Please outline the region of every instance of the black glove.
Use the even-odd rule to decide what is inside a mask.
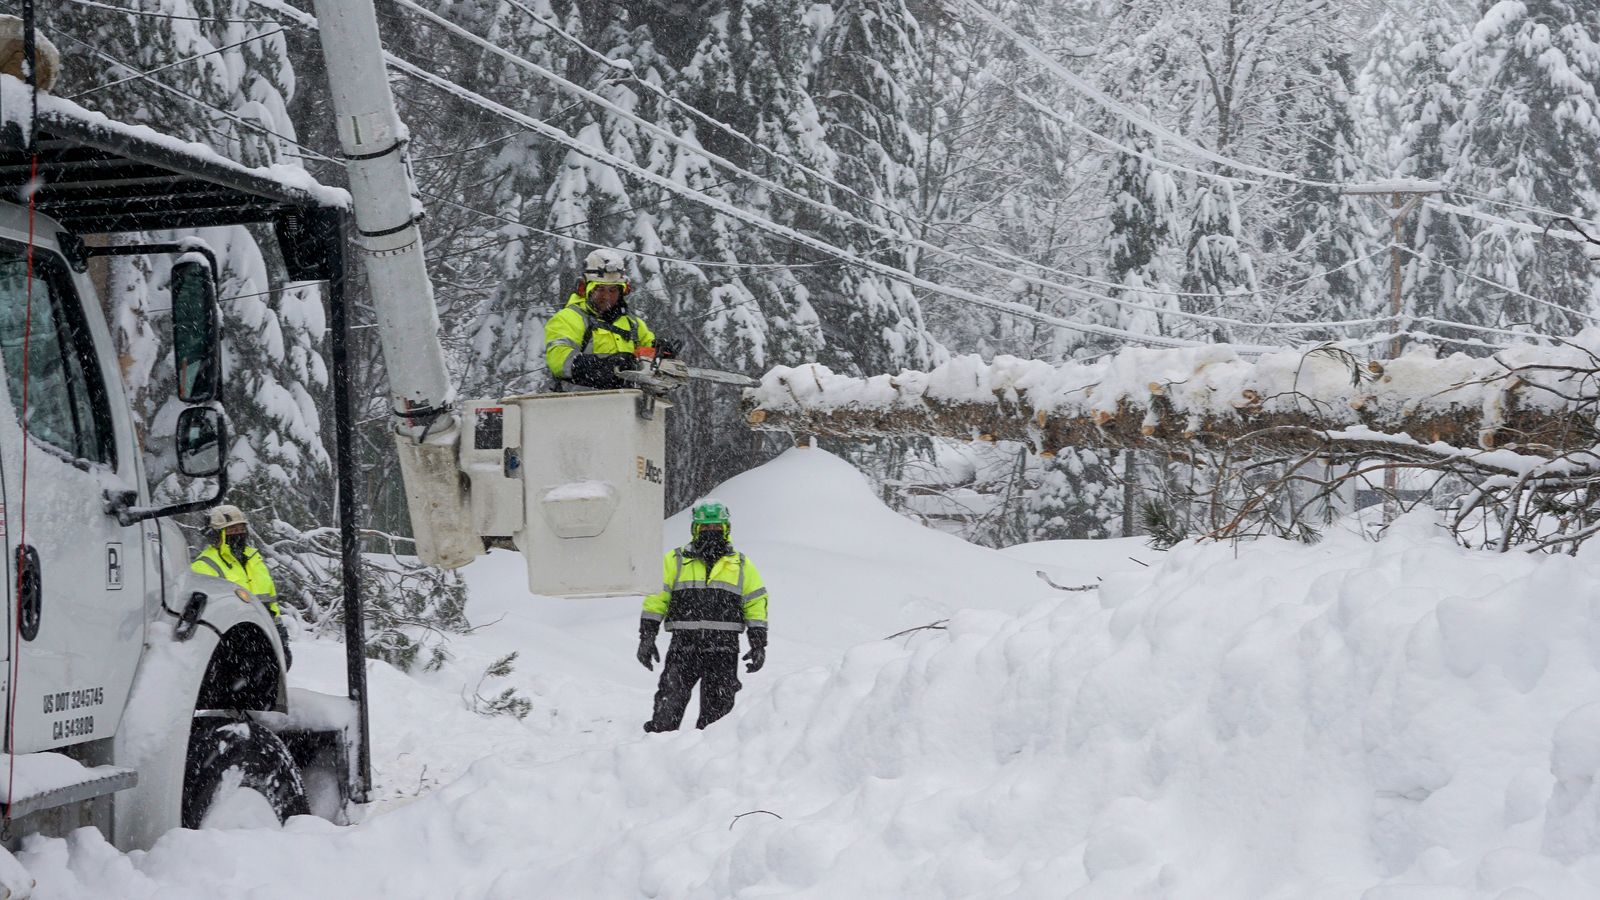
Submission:
[[[571,358],[570,376],[569,380],[579,385],[601,390],[625,388],[628,384],[617,375],[618,371],[636,368],[635,358],[630,354],[576,354]]]
[[[637,652],[637,660],[648,670],[653,671],[653,662],[660,662],[660,656],[655,644],[655,640],[660,626],[658,621],[646,619],[640,621],[640,640]]]
[[[678,357],[679,353],[679,349],[677,344],[670,340],[662,338],[657,338],[653,345],[659,358],[670,359]]]
[[[747,634],[750,646],[749,650],[742,658],[748,661],[746,669],[747,673],[754,673],[760,670],[764,665],[767,640],[767,628],[750,628]]]
[[[290,649],[290,641],[286,627],[280,618],[275,618],[274,621],[279,637],[284,656],[286,670],[292,667],[292,653]]]

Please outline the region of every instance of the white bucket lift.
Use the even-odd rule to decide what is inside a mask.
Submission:
[[[470,528],[476,538],[510,540],[527,560],[529,592],[546,596],[585,597],[645,594],[659,590],[664,502],[665,399],[654,400],[655,415],[640,416],[641,393],[637,389],[521,396],[464,403],[460,466],[469,483]]]

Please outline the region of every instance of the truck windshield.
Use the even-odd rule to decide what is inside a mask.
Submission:
[[[27,426],[31,436],[73,457],[115,466],[115,447],[106,392],[85,318],[62,260],[56,254],[35,248],[30,296],[26,246],[0,240],[0,354],[3,358],[8,395],[15,415],[23,414],[24,340],[27,344]]]

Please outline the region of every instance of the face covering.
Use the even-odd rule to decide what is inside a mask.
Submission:
[[[247,541],[247,535],[243,534],[238,534],[234,535],[226,535],[224,539],[232,555],[237,559],[241,560],[243,559]]]
[[[721,558],[731,552],[731,544],[727,539],[725,533],[717,533],[707,532],[694,539],[691,548],[691,554],[709,563]]]

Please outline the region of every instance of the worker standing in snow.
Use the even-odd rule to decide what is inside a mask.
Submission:
[[[653,718],[643,726],[646,732],[677,731],[694,685],[700,684],[700,712],[696,727],[703,729],[732,710],[738,688],[739,632],[748,634],[747,672],[754,673],[764,666],[768,632],[767,592],[754,565],[731,545],[731,523],[727,508],[720,502],[706,499],[692,508],[691,543],[665,555],[662,591],[644,598],[637,658],[648,670],[661,658],[654,643],[663,622],[672,636],[655,698]]]
[[[621,253],[611,250],[595,250],[588,254],[578,290],[569,297],[566,306],[549,319],[545,327],[545,360],[559,388],[617,389],[629,386],[617,373],[636,367],[635,350],[642,347],[653,347],[663,358],[676,356],[676,348],[668,341],[658,339],[640,317],[629,313],[626,298],[631,289]]]
[[[281,611],[274,582],[259,551],[248,544],[248,524],[245,515],[237,506],[225,504],[211,508],[208,522],[215,541],[205,547],[191,565],[192,571],[202,574],[223,577],[248,591],[264,604],[273,617],[283,649],[286,669],[291,661],[288,633],[281,619]]]

